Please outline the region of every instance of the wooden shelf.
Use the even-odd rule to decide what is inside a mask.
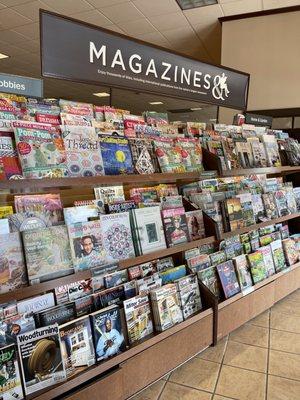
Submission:
[[[222,233],[219,235],[219,239],[222,240],[231,237],[231,236],[243,234],[251,231],[271,225],[272,225],[284,222],[290,220],[295,219],[300,217],[300,212],[292,214],[290,214],[286,216],[273,219],[263,222],[259,223],[249,226],[238,229],[233,231]]]
[[[18,190],[27,189],[56,188],[85,187],[90,187],[123,184],[152,184],[192,181],[203,179],[208,179],[214,171],[210,171],[206,174],[195,171],[196,172],[176,173],[160,173],[139,175],[135,174],[130,175],[112,175],[88,177],[73,177],[46,179],[30,179],[10,180],[0,181],[0,190]],[[215,177],[218,174],[215,170]]]
[[[259,168],[237,169],[228,170],[220,172],[219,176],[222,177],[240,176],[249,175],[265,174],[268,175],[286,175],[300,172],[300,166],[282,166],[280,167],[273,167]]]
[[[79,281],[85,279],[90,279],[91,275],[90,269],[56,279],[22,288],[17,290],[6,293],[0,295],[0,304],[3,303],[15,300],[19,301],[26,298],[35,296],[45,292],[53,290],[56,287]],[[212,236],[180,245],[139,256],[129,259],[119,261],[119,269],[124,269],[147,262],[149,261],[179,253],[204,244],[214,243],[215,237]]]
[[[155,334],[142,342],[130,348],[126,351],[100,364],[91,367],[72,378],[56,386],[49,388],[46,392],[28,397],[37,400],[50,400],[61,396],[72,389],[76,389],[79,385],[83,384],[91,379],[95,378],[115,367],[134,356],[157,344],[163,340],[179,332],[201,320],[213,314],[212,308],[210,308],[186,320],[163,332]],[[201,332],[199,332],[200,336]]]

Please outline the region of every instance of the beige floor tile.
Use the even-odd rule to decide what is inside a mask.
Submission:
[[[210,393],[205,392],[190,388],[179,385],[174,383],[168,382],[166,385],[160,398],[160,400],[211,400],[212,396]]]
[[[282,314],[282,313],[276,311],[271,313],[271,319],[270,326],[271,328],[295,333],[300,333],[300,316],[286,314]]]
[[[289,299],[294,301],[298,301],[300,304],[300,289],[299,289],[295,291],[288,296]]]
[[[270,350],[269,361],[269,371],[268,369],[269,374],[275,375],[287,378],[293,379],[300,380],[300,354],[290,354],[274,350]],[[300,399],[300,392],[299,397]]]
[[[220,365],[216,363],[205,360],[200,359],[197,357],[194,358],[177,369],[170,375],[169,381],[176,383],[186,385],[198,389],[206,390],[213,393]]]
[[[300,354],[300,335],[295,333],[279,331],[271,329],[270,334],[270,348],[275,350],[284,351],[292,353]]]
[[[165,381],[168,380],[171,374],[172,373],[170,373],[166,375],[161,379]]]
[[[268,310],[249,321],[249,324],[269,328],[269,317],[270,311]]]
[[[267,365],[268,349],[244,344],[232,341],[229,341],[227,347],[223,363],[227,365],[248,369],[259,372],[265,373],[267,369]]]
[[[236,330],[230,334],[229,339],[230,340],[237,341],[246,344],[264,347],[268,347],[268,341],[269,329],[266,328],[248,324],[244,325]]]
[[[131,400],[157,400],[165,384],[165,381],[161,380],[160,380],[141,392],[141,393],[133,397]]]
[[[288,298],[286,298],[282,300],[274,305],[271,310],[271,313],[276,312],[284,313],[286,314],[300,316],[300,310],[299,303]]]
[[[250,371],[245,370],[233,367],[223,365],[216,390],[216,394],[222,395],[227,397],[231,397],[235,399],[244,400],[265,400],[265,395],[266,375],[258,372]]]
[[[230,400],[231,398],[218,395],[214,395],[213,400]]]
[[[300,396],[300,382],[287,379],[270,375],[268,378],[268,395],[267,400],[299,400]]]
[[[215,362],[221,363],[223,358],[224,353],[227,341],[227,337],[225,340],[225,338],[221,340],[220,341],[215,347],[210,347],[203,352],[199,354],[198,355],[199,358]]]

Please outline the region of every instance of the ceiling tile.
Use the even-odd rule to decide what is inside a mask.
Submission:
[[[118,23],[118,26],[129,35],[133,36],[137,36],[137,35],[149,33],[154,32],[156,31],[155,27],[149,22],[148,22],[146,18],[144,18],[134,21],[124,22]]]
[[[239,0],[219,0],[217,1],[221,4],[229,3],[234,1],[238,2],[236,1],[241,1]]]
[[[235,1],[228,3],[222,4],[221,6],[223,10],[225,16],[254,12],[263,10],[262,9],[262,4],[261,0],[237,0],[239,1]]]
[[[5,9],[0,10],[0,30],[11,29],[18,26],[24,25],[33,21],[25,17],[13,10],[9,8],[5,8]]]
[[[191,26],[187,26],[185,27],[178,27],[174,29],[161,31],[161,32],[167,39],[171,44],[177,48],[183,47],[184,46],[191,46],[191,44],[193,44],[198,41],[197,35],[195,33]]]
[[[59,13],[71,15],[69,14],[73,13],[82,12],[84,11],[93,9],[93,8],[87,1],[83,0],[43,0],[43,2],[53,9]]]
[[[214,5],[203,7],[187,10],[184,11],[185,16],[186,16],[192,25],[203,23],[201,24],[208,24],[216,20],[220,17],[224,16],[221,6],[219,4],[215,4],[217,5]]]
[[[152,32],[154,33],[143,34],[145,35],[140,35],[139,38],[140,39],[146,42],[148,42],[161,46],[165,47],[170,48],[170,42],[159,32]]]
[[[41,1],[31,1],[31,2],[15,6],[12,9],[14,10],[33,21],[38,21],[39,19],[39,8],[48,10],[53,11],[53,9],[46,4]]]
[[[181,10],[176,0],[132,0],[133,2],[144,15],[148,17],[151,16],[160,16],[160,15],[172,13],[177,12]]]
[[[112,6],[106,7],[101,8],[101,12],[116,24],[123,22],[130,21],[139,20],[137,19],[143,18],[143,14],[131,3],[120,3],[122,4],[117,4]]]
[[[16,5],[21,4],[27,3],[33,0],[1,0],[1,3],[8,7],[12,7]]]
[[[208,60],[212,61],[210,56],[200,40],[198,40],[196,44],[192,46],[184,46],[186,47],[175,49],[180,53],[194,57],[200,60]]]
[[[112,30],[112,31],[124,34],[126,33],[118,26],[116,25],[111,25],[107,27],[107,29]]]
[[[39,23],[32,23],[30,24],[29,24],[14,28],[14,31],[23,35],[30,39],[38,39],[39,37]]]
[[[300,5],[300,1],[298,0],[263,0],[263,9],[269,9],[285,7],[294,6]]]
[[[91,5],[98,9],[100,9],[103,7],[109,6],[122,3],[130,2],[130,0],[88,0]]]
[[[72,17],[88,23],[96,25],[102,27],[108,27],[106,26],[112,25],[112,21],[111,21],[100,12],[97,10],[91,10],[89,11],[82,12],[80,13],[72,14]]]
[[[28,38],[12,30],[5,30],[0,32],[1,41],[2,41],[9,44],[16,44],[21,43],[28,40]]]
[[[0,52],[8,55],[11,57],[15,56],[20,57],[20,61],[21,59],[22,54],[26,53],[26,50],[24,50],[21,43],[19,48],[19,46],[15,46],[10,44],[0,43]],[[16,63],[18,62],[16,61],[15,61]]]
[[[159,30],[167,30],[175,28],[173,27],[184,26],[182,27],[189,25],[188,21],[187,20],[182,12],[175,12],[177,13],[172,13],[168,14],[167,19],[165,15],[155,16],[149,16],[148,18],[153,25]]]
[[[201,39],[208,53],[214,62],[220,64],[221,60],[221,49],[222,29],[220,24],[218,20],[215,23],[208,27],[203,27],[202,25],[195,29],[199,38]]]
[[[0,9],[6,8],[6,5],[5,5],[1,3],[0,4]]]
[[[21,48],[31,53],[34,53],[39,52],[40,48],[40,42],[37,40],[30,40],[32,41],[27,41],[19,45],[23,47]]]

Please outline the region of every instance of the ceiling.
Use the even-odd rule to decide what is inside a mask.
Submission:
[[[220,63],[221,41],[221,26],[218,20],[219,17],[289,6],[300,5],[300,0],[218,0],[218,4],[182,11],[175,0],[31,0],[0,0],[0,53],[9,54],[9,58],[0,60],[0,72],[37,77],[40,77],[39,30],[39,8],[52,11],[138,38],[145,41],[169,48],[208,62]],[[45,95],[51,97],[65,97],[84,100],[83,90],[88,90],[84,85],[74,88],[68,83],[52,80],[45,80]],[[96,92],[102,91],[98,86]],[[177,106],[173,103],[171,107]]]

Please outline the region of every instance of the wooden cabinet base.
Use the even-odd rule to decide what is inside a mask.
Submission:
[[[290,294],[291,293],[299,288],[300,288],[300,268],[299,266],[296,268],[291,267],[291,270],[281,275],[279,278],[275,280],[275,302],[279,301]]]

